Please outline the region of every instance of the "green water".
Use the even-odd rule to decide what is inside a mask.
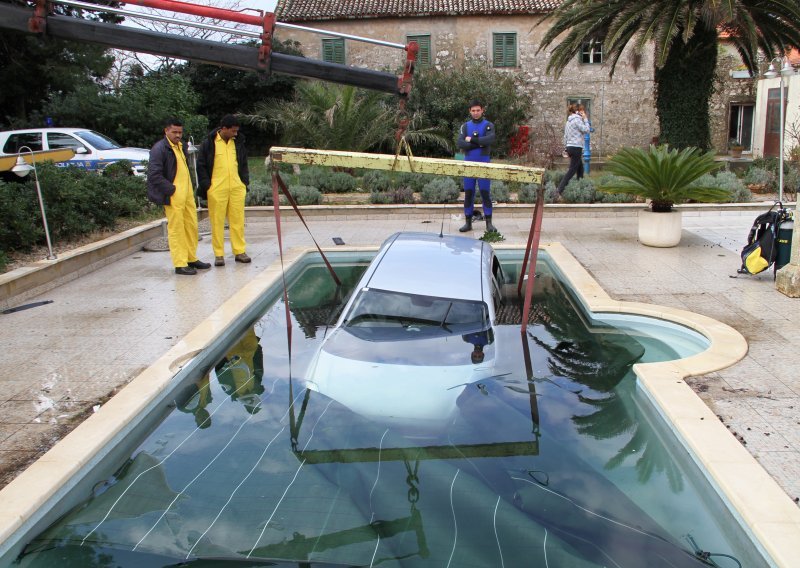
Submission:
[[[172,412],[138,447],[112,478],[98,481],[92,496],[32,541],[19,562],[21,566],[232,566],[585,567],[738,566],[728,555],[748,566],[764,565],[637,390],[631,367],[635,362],[679,356],[671,346],[620,322],[586,321],[551,269],[541,262],[528,334],[521,337],[518,322],[497,326],[494,340],[503,360],[497,377],[462,387],[456,417],[446,428],[408,435],[376,420],[366,420],[339,402],[304,388],[304,372],[349,291],[335,289],[322,266],[307,268],[289,289],[293,328],[290,359],[283,304],[278,298],[209,372],[190,382]],[[366,265],[336,266],[346,288],[354,285]],[[696,559],[692,542],[712,554],[710,563]],[[513,321],[520,308],[511,304],[503,310],[503,321]],[[425,397],[425,392],[408,392],[407,397]],[[692,341],[686,341],[680,355],[691,349]]]

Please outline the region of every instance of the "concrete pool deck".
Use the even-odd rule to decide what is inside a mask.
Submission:
[[[0,377],[3,393],[0,405],[0,467],[9,471],[0,483],[8,483],[19,467],[34,460],[80,421],[80,415],[148,367],[277,257],[274,223],[267,219],[251,219],[247,231],[252,265],[229,264],[194,277],[177,277],[171,270],[168,253],[136,252],[26,301],[54,301],[48,304],[4,316],[0,338],[4,346]],[[560,208],[573,214],[569,217],[544,216],[542,242],[560,242],[614,300],[649,303],[699,313],[731,326],[747,338],[750,352],[735,366],[688,380],[690,384],[792,499],[799,495],[800,441],[798,422],[800,379],[791,367],[792,355],[800,345],[800,328],[789,315],[797,312],[798,303],[775,291],[771,276],[729,278],[739,265],[738,251],[755,214],[751,211],[708,210],[685,217],[683,242],[675,249],[649,249],[636,243],[636,217],[578,213],[580,208]],[[430,208],[403,216],[348,210],[346,215],[330,215],[308,221],[316,238],[326,248],[336,235],[350,245],[375,246],[395,230],[440,230],[442,208]],[[530,216],[512,217],[499,207],[494,217],[508,244],[525,245]],[[284,217],[284,247],[313,245],[301,224],[290,213]],[[444,232],[455,232],[461,221],[448,213],[444,220]],[[742,493],[758,478],[755,472],[740,475]],[[200,244],[201,259],[211,257],[209,238]],[[800,527],[785,536],[796,540]]]

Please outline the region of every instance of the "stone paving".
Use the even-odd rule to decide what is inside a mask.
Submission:
[[[248,220],[247,235],[252,265],[236,264],[228,253],[228,264],[190,277],[174,275],[167,253],[137,252],[25,302],[53,300],[48,304],[0,317],[0,488],[6,484],[112,394],[158,358],[256,274],[278,258],[275,224],[267,219]],[[637,243],[635,216],[585,216],[551,218],[545,213],[542,242],[560,241],[615,299],[660,304],[701,313],[734,327],[747,339],[750,349],[746,358],[729,369],[689,380],[694,389],[794,500],[800,493],[800,374],[794,366],[800,344],[799,301],[777,293],[770,274],[736,277],[740,249],[754,217],[751,212],[711,212],[685,217],[682,243],[673,249],[651,249]],[[430,218],[369,218],[356,214],[309,222],[320,245],[331,246],[334,235],[353,245],[378,244],[396,230],[456,231],[463,219],[430,210]],[[502,209],[496,210],[494,221],[509,243],[525,244],[530,219],[504,218]],[[314,245],[302,224],[287,215],[283,222],[285,248]],[[200,258],[211,261],[210,238],[200,241]]]

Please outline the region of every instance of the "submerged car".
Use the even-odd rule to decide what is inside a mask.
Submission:
[[[498,354],[494,331],[495,313],[502,298],[503,270],[491,246],[485,242],[467,237],[405,232],[395,234],[385,241],[355,288],[333,330],[328,333],[310,365],[306,378],[308,388],[326,395],[368,419],[421,432],[445,426],[454,417],[458,397],[466,385],[494,375]]]
[[[17,130],[0,132],[0,155],[16,155],[23,146],[35,151],[69,148],[75,150],[75,155],[71,160],[56,164],[60,166],[72,165],[86,170],[102,172],[108,165],[124,160],[131,162],[132,174],[145,176],[146,170],[145,162],[149,159],[149,150],[142,148],[124,147],[105,135],[88,129],[74,128],[32,128],[34,129]]]

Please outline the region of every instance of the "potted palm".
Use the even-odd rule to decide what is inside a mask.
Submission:
[[[727,190],[698,183],[699,178],[717,169],[713,152],[705,153],[696,148],[689,148],[681,150],[651,145],[648,150],[637,148],[624,148],[609,160],[606,169],[616,177],[599,186],[600,190],[611,193],[623,193],[639,196],[649,201],[649,208],[639,213],[639,240],[644,245],[658,247],[673,247],[680,242],[682,226],[681,212],[672,207],[677,203],[682,203],[690,200],[700,202],[724,202],[731,197]]]

